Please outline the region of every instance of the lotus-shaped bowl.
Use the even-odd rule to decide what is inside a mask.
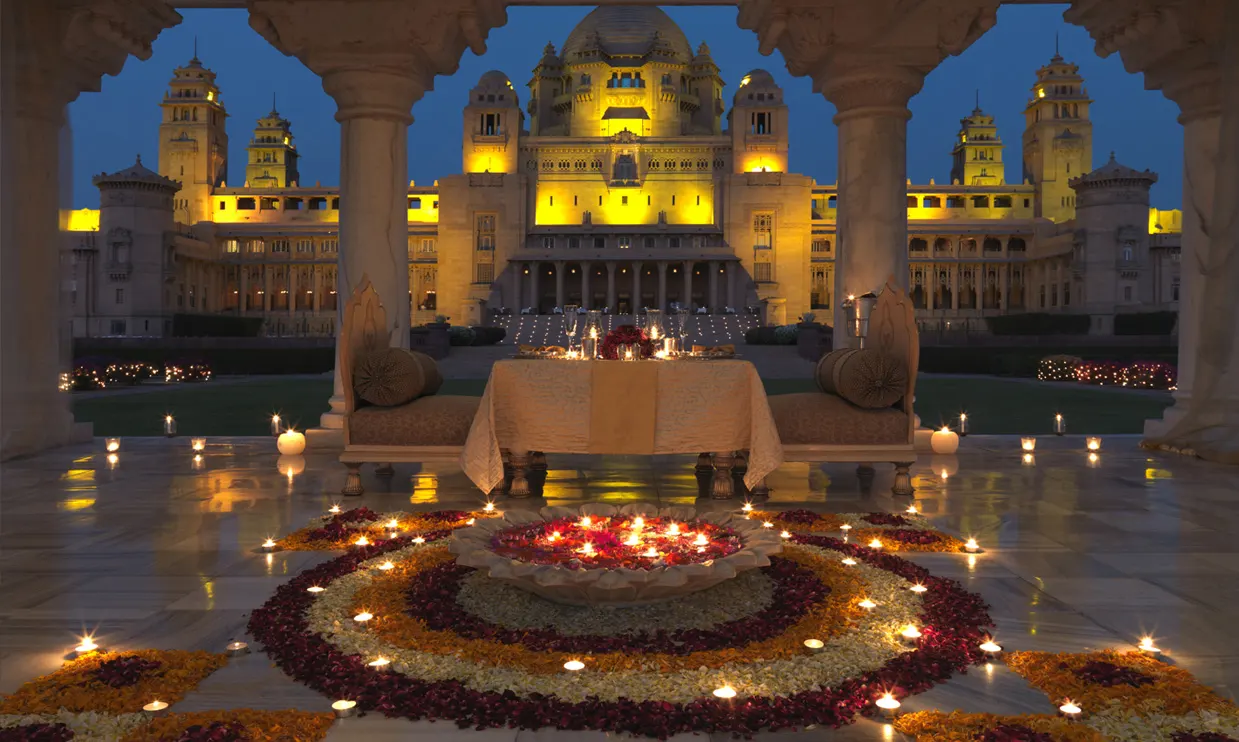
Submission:
[[[454,531],[448,548],[460,564],[481,570],[494,579],[503,581],[557,603],[576,605],[632,605],[665,601],[714,586],[744,571],[770,565],[769,557],[782,551],[781,537],[778,533],[740,515],[727,512],[697,513],[693,507],[661,507],[651,504],[633,504],[620,507],[603,504],[587,504],[577,508],[549,507],[536,512],[523,510],[505,511],[502,518],[478,520],[476,525]],[[510,558],[495,551],[496,533],[510,529],[563,519],[578,520],[585,516],[600,518],[634,517],[671,519],[682,522],[694,520],[731,530],[739,539],[739,549],[722,556],[701,562],[677,564],[656,564],[638,569],[590,567],[585,559],[568,565],[537,563]]]

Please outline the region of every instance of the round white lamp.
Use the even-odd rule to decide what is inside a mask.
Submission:
[[[303,454],[306,444],[304,434],[291,428],[280,434],[277,440],[277,446],[280,454],[293,456]]]
[[[955,453],[959,446],[959,435],[946,426],[944,426],[932,434],[930,443],[933,453],[946,455]]]

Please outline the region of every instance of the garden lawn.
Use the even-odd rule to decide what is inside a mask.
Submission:
[[[93,423],[96,436],[161,436],[164,414],[175,415],[179,435],[227,436],[268,435],[271,414],[278,411],[286,422],[300,429],[316,426],[322,413],[327,411],[332,384],[329,379],[262,377],[256,379],[181,385],[113,396],[105,394],[74,400],[73,408],[77,421]],[[1072,434],[1139,434],[1146,419],[1160,418],[1163,409],[1173,402],[1169,394],[1160,395],[1072,384],[1055,384],[987,377],[922,377],[918,380],[916,409],[924,425],[932,427],[947,423],[956,428],[960,410],[968,411],[971,434],[1050,434],[1054,412],[1063,413]],[[439,393],[481,396],[486,381],[482,379],[448,379]],[[812,380],[770,379],[763,382],[771,395],[815,390]]]

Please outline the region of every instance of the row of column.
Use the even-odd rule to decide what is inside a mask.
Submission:
[[[706,266],[708,284],[704,296],[704,305],[711,311],[737,306],[739,264],[732,261],[691,261],[573,261],[580,269],[580,306],[590,310],[608,308],[613,312],[619,311],[619,296],[617,288],[617,274],[626,268],[631,271],[631,288],[629,311],[644,308],[669,309],[669,269],[676,268],[681,275],[682,287],[677,287],[678,303],[692,305],[694,272],[699,264]],[[567,271],[569,261],[532,261],[525,263],[514,263],[512,272],[512,297],[517,308],[534,307],[541,309],[540,279],[547,264],[553,265],[555,285],[554,306],[563,308],[568,302]],[[594,306],[591,276],[598,265],[604,265],[606,270],[606,297],[603,306]],[[654,304],[643,305],[642,279],[646,265],[652,262],[655,266],[656,286]]]
[[[975,305],[966,309],[982,309],[989,308],[1006,310],[1012,305],[1010,298],[1011,277],[1009,264],[914,264],[911,269],[912,279],[911,295],[917,300],[916,289],[921,289],[921,301],[917,307],[929,310],[961,310],[961,288],[967,284],[962,275],[964,270],[969,269],[973,272],[971,284],[976,293]],[[996,307],[985,307],[984,302],[985,293],[991,286],[995,289]],[[996,272],[995,281],[991,282],[988,276],[991,270]],[[1022,293],[1020,299],[1014,306],[1021,306],[1026,300]],[[919,270],[922,280],[917,283],[915,275]],[[943,283],[941,273],[947,273],[947,282]]]
[[[255,311],[272,312],[275,305],[275,296],[276,272],[283,268],[288,279],[279,291],[287,291],[288,301],[284,307],[280,307],[275,311],[286,311],[291,315],[298,311],[311,311],[318,312],[327,303],[329,311],[335,311],[339,303],[338,296],[335,302],[326,302],[324,298],[333,289],[326,288],[330,282],[326,280],[328,266],[307,266],[311,269],[308,284],[304,287],[310,293],[310,306],[298,308],[297,295],[302,288],[299,274],[303,272],[304,267],[270,266],[240,266],[239,270],[237,299],[234,304],[226,297],[215,306],[234,309],[241,311]],[[252,307],[248,301],[250,295],[250,273],[256,269],[261,270],[261,297],[260,306]]]

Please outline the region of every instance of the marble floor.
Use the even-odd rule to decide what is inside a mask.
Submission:
[[[278,584],[329,555],[300,552],[257,554],[262,539],[294,530],[338,500],[344,472],[329,456],[310,456],[292,481],[278,472],[272,439],[211,439],[200,469],[194,467],[188,439],[124,439],[115,465],[108,463],[101,441],[5,464],[0,478],[0,694],[55,668],[77,634],[89,629],[105,648],[221,649],[231,638],[243,638],[248,612],[263,603]],[[1142,634],[1152,634],[1176,662],[1232,700],[1239,685],[1239,510],[1239,470],[1139,450],[1136,438],[1108,437],[1098,461],[1088,462],[1080,437],[1041,438],[1032,466],[1023,462],[1014,438],[971,436],[953,457],[923,457],[914,469],[917,505],[943,530],[977,538],[986,551],[972,560],[962,555],[914,555],[910,558],[984,596],[998,625],[997,638],[1009,649],[1069,651],[1131,646]],[[698,496],[691,458],[552,458],[544,495],[547,503],[650,501],[691,504]],[[327,709],[330,701],[284,677],[260,652],[230,662],[172,710],[243,707]],[[787,464],[771,477],[772,505],[834,511],[902,509],[889,495],[891,472],[881,468],[871,496],[859,493],[852,467]],[[907,701],[904,708],[1010,712],[1052,712],[1050,702],[1000,665],[963,675]],[[368,476],[362,504],[381,510],[476,506],[483,498],[458,470],[426,471],[401,466],[389,487]],[[338,721],[328,739],[603,740],[601,733],[458,731],[450,724],[415,723],[372,716]],[[846,729],[767,735],[790,740],[899,740],[892,728],[866,720]],[[699,507],[722,507],[705,499]]]

